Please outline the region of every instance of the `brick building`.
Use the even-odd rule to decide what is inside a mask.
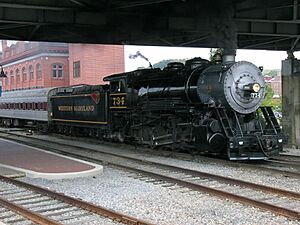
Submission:
[[[125,68],[124,53],[124,46],[120,45],[70,44],[42,42],[28,42],[20,41],[8,47],[7,41],[2,40],[2,54],[0,58],[0,62],[8,78],[0,78],[2,81],[2,90],[6,91],[32,88],[53,87],[83,84],[103,84],[103,77],[115,73],[124,72]]]
[[[2,87],[3,91],[46,87],[65,86],[69,84],[69,78],[68,45],[63,43],[33,42],[26,42],[20,41],[8,47],[6,42],[8,41],[2,40],[2,48],[1,63],[8,78],[2,78]]]
[[[274,96],[277,97],[281,96],[282,94],[282,79],[281,72],[279,69],[277,72],[277,75],[274,77],[267,75],[264,76],[264,78],[265,82],[269,84],[274,92]]]
[[[70,85],[85,84],[103,84],[103,77],[116,73],[124,72],[125,68],[124,51],[124,46],[120,45],[82,44],[69,44],[69,58],[70,80]]]
[[[270,84],[273,90],[275,95],[280,96],[282,95],[282,80],[281,71],[278,71],[277,76],[274,77],[270,82]]]

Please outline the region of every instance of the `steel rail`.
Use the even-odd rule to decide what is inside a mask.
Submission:
[[[41,187],[36,186],[17,180],[16,180],[6,177],[0,175],[0,180],[9,183],[29,189],[39,193],[53,198],[78,207],[94,213],[111,219],[124,224],[133,225],[151,225],[151,223],[146,222],[142,220],[129,216],[126,215],[106,208],[82,201],[78,199],[67,196]]]
[[[275,164],[282,165],[287,165],[287,166],[300,168],[300,161],[282,160],[284,159],[276,158],[273,158],[264,160],[265,161],[272,164],[277,165]]]
[[[300,155],[284,154],[280,154],[280,156],[276,157],[273,158],[277,160],[289,161],[296,162],[300,163]]]
[[[40,214],[25,208],[21,206],[6,200],[5,199],[0,197],[0,205],[1,205],[6,208],[11,210],[20,215],[38,224],[57,225],[62,225],[62,223],[57,222]]]
[[[280,153],[280,156],[287,157],[292,157],[300,159],[300,155],[291,154],[287,153]]]

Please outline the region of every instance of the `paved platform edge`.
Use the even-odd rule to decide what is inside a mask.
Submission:
[[[97,165],[94,169],[86,171],[77,172],[63,173],[45,173],[37,172],[29,170],[3,164],[0,164],[0,166],[5,167],[11,169],[17,170],[26,174],[26,177],[35,178],[42,178],[51,180],[58,179],[66,179],[84,177],[91,176],[95,176],[103,173],[103,166],[99,165]]]
[[[0,166],[19,171],[25,173],[27,177],[35,178],[56,179],[65,179],[82,177],[93,176],[98,175],[103,173],[103,166],[98,164],[96,164],[82,160],[75,158],[48,151],[34,147],[26,145],[12,141],[3,139],[1,138],[2,140],[16,144],[33,149],[39,151],[65,158],[75,161],[87,164],[96,167],[92,169],[84,171],[77,172],[59,173],[46,173],[38,172],[17,167],[5,164],[0,163]]]
[[[18,170],[14,170],[6,167],[0,166],[0,175],[6,177],[12,178],[16,178],[25,177],[26,175],[25,173]]]

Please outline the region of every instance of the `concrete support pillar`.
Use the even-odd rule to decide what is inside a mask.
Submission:
[[[288,59],[282,61],[282,98],[283,118],[282,123],[284,132],[289,135],[288,146],[293,147],[300,148],[300,60],[294,58],[293,54],[289,53]]]

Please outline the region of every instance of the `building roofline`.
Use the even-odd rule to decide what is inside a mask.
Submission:
[[[20,58],[22,59],[17,59],[11,60],[13,61],[8,63],[2,62],[3,68],[9,67],[14,65],[18,64],[35,59],[41,57],[69,57],[69,54],[67,53],[39,53],[41,54],[37,54],[30,56]]]

